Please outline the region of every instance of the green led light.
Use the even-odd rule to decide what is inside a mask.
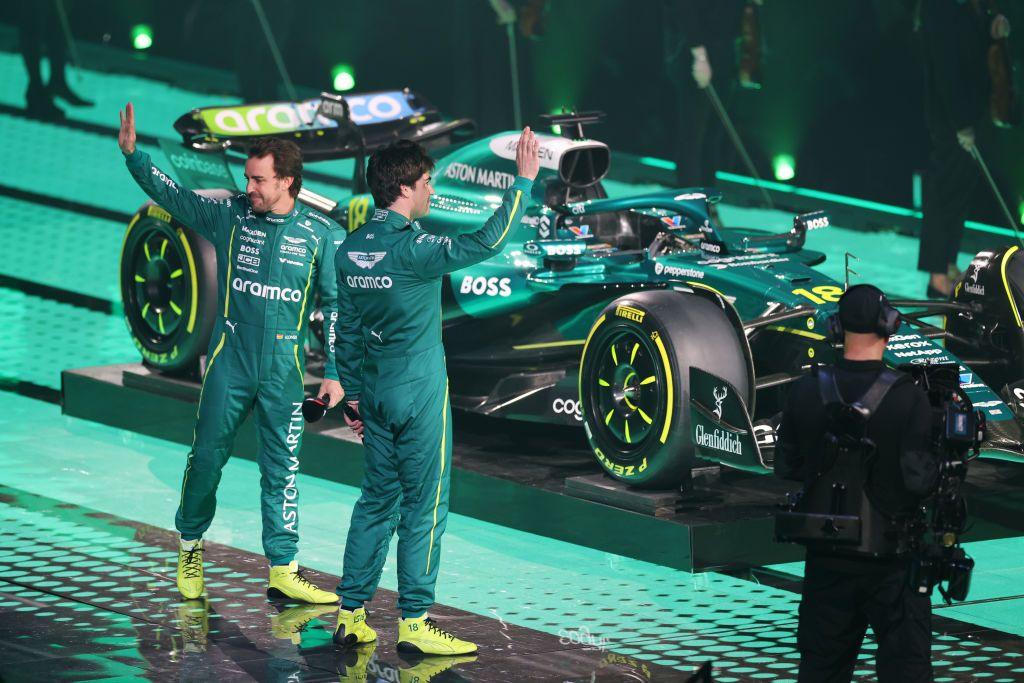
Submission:
[[[782,181],[791,180],[795,175],[795,160],[791,155],[785,154],[775,155],[772,163],[774,174],[776,179]]]
[[[676,164],[669,160],[653,157],[642,156],[638,159],[640,163],[646,165],[667,170],[676,171]]]
[[[341,92],[348,91],[355,87],[354,69],[348,64],[338,64],[333,67],[331,73],[333,86],[334,90]]]
[[[132,27],[130,34],[133,46],[136,50],[145,50],[151,47],[153,43],[153,33],[151,27],[146,24],[139,24]]]

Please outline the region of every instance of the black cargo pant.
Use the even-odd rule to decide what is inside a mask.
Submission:
[[[799,610],[798,647],[800,654],[799,682],[827,683],[851,681],[866,628],[871,625],[878,645],[875,666],[880,682],[914,683],[933,680],[930,658],[931,636],[931,609],[928,597],[916,594],[908,584],[906,563],[877,563],[865,559],[862,569],[857,561],[845,560],[839,564],[828,558],[809,557],[806,565],[802,599]]]
[[[956,263],[970,200],[980,178],[980,171],[971,156],[959,144],[954,130],[950,128],[930,132],[932,149],[927,170],[923,181],[923,214],[920,243],[918,269],[930,273],[946,273],[949,265]]]

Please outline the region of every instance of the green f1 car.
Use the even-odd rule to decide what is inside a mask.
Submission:
[[[544,124],[561,126],[563,135],[540,135],[542,168],[534,187],[535,202],[500,256],[451,275],[443,290],[444,330],[453,407],[500,418],[579,426],[605,472],[636,487],[676,487],[700,459],[755,472],[771,471],[775,433],[788,385],[817,363],[833,361],[838,350],[825,331],[845,286],[814,269],[825,257],[804,247],[807,231],[827,228],[830,218],[822,211],[795,216],[791,230],[777,235],[753,228],[721,228],[709,219],[709,206],[722,196],[708,187],[670,190],[610,200],[602,185],[612,161],[608,145],[586,137],[582,128],[600,117],[591,113],[545,117]],[[361,175],[364,155],[399,136],[448,149],[437,159],[431,212],[420,224],[431,233],[449,235],[478,228],[512,182],[517,132],[505,132],[461,143],[456,138],[473,126],[466,120],[444,121],[425,99],[407,90],[281,103],[193,110],[174,124],[184,141],[181,155],[242,150],[257,137],[274,134],[298,141],[309,160],[355,157],[354,194],[336,201],[304,190],[299,199],[331,215],[351,232],[360,229],[374,209]],[[1024,260],[1016,247],[978,254],[948,301],[892,301],[904,314],[903,326],[889,343],[885,359],[894,366],[945,364],[956,370],[962,392],[987,418],[985,452],[1007,459],[1024,460]],[[129,226],[122,257],[122,288],[127,325],[147,364],[168,373],[195,371],[214,319],[214,266],[211,247],[158,206],[144,205]],[[183,183],[216,194],[217,174],[188,174],[203,164],[225,164],[214,155],[173,163]],[[175,237],[161,269],[143,251],[154,235]],[[185,271],[187,277],[135,281],[142,260],[153,274]]]

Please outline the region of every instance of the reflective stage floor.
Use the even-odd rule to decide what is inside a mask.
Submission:
[[[191,107],[232,101],[133,76],[77,70],[71,83],[98,106],[70,112],[66,124],[42,124],[19,114],[25,78],[18,55],[0,51],[0,160],[11,172],[0,178],[0,449],[0,679],[7,681],[66,680],[499,680],[687,680],[704,662],[713,662],[716,681],[796,680],[795,634],[801,563],[767,567],[738,576],[714,571],[689,573],[452,514],[445,536],[436,615],[454,630],[481,643],[476,660],[426,662],[403,660],[394,651],[395,558],[393,548],[369,619],[382,635],[376,651],[342,655],[329,643],[334,613],[268,602],[264,593],[267,566],[259,554],[258,469],[251,461],[235,457],[225,469],[208,555],[209,601],[184,605],[175,594],[172,526],[186,450],[177,444],[64,416],[56,403],[63,368],[138,362],[118,311],[117,261],[126,218],[144,199],[124,170],[114,139],[117,109],[127,97],[137,102],[142,148],[159,155],[154,135],[170,136],[172,120]],[[969,602],[948,607],[936,603],[933,656],[939,681],[1024,681],[1024,532],[1009,530],[1001,538],[968,544],[978,566]],[[840,278],[844,251],[861,254],[857,270],[897,294],[915,297],[924,290],[924,277],[906,267],[916,257],[917,241],[887,232],[866,233],[835,227],[810,233],[808,247],[828,253],[825,271]],[[301,563],[327,588],[335,582],[356,488],[303,474]],[[791,215],[725,205],[721,214],[727,222],[788,230]],[[333,161],[309,180],[311,188],[328,195],[342,195],[349,166]],[[856,680],[873,680],[871,637],[862,650]],[[1024,511],[1024,494],[1001,501],[1009,513]],[[637,189],[610,181],[611,194]]]

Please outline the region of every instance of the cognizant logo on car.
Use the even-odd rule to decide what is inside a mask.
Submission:
[[[232,282],[232,287],[234,290],[270,300],[280,300],[296,302],[300,302],[302,298],[302,291],[297,289],[283,288],[276,286],[270,286],[236,277]]]
[[[393,285],[393,280],[388,276],[354,276],[350,275],[346,277],[346,283],[349,287],[361,289],[390,289]]]

